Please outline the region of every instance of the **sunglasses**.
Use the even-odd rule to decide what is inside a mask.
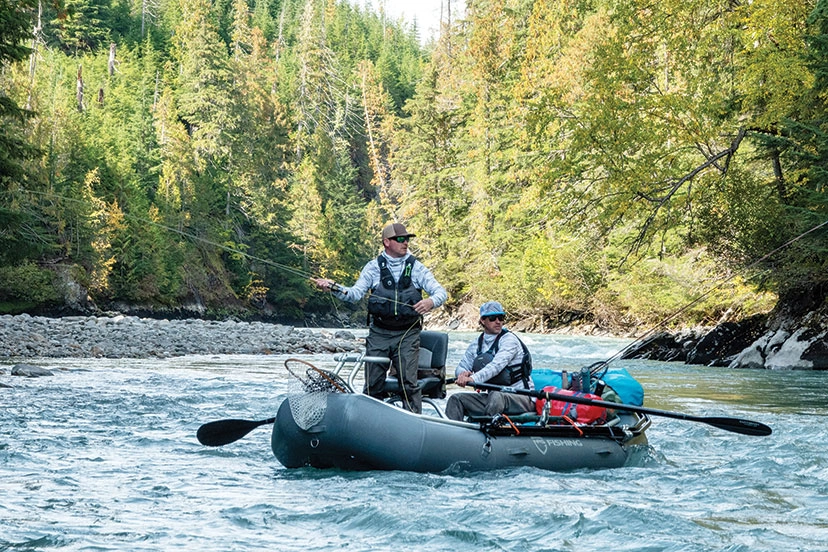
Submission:
[[[499,314],[497,315],[492,315],[483,317],[484,319],[490,321],[488,322],[500,321],[504,321],[505,319],[505,315]]]
[[[397,236],[390,239],[392,240],[401,243],[407,242],[411,239],[410,238],[409,236]]]

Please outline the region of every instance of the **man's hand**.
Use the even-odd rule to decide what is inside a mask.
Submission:
[[[315,283],[319,288],[325,291],[329,291],[336,285],[334,281],[328,279],[320,278],[311,278],[311,281]]]
[[[469,371],[465,371],[458,375],[455,382],[458,386],[465,387],[469,383],[474,381],[473,378],[473,372]]]
[[[417,303],[413,305],[413,309],[419,314],[423,315],[429,312],[434,308],[434,301],[430,298],[422,300]]]

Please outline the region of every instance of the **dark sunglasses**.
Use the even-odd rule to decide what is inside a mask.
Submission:
[[[505,319],[505,315],[500,314],[496,315],[492,315],[483,317],[490,322],[499,321],[504,321]]]
[[[391,239],[399,243],[402,243],[407,242],[410,240],[409,236],[398,236],[391,238]]]

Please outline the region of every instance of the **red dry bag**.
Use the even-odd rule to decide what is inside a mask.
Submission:
[[[577,423],[584,424],[605,423],[607,416],[607,409],[603,407],[590,405],[581,404],[553,399],[550,404],[549,415],[559,417],[566,416]],[[561,389],[556,387],[548,386],[542,389],[542,391],[563,395],[574,396],[594,400],[602,400],[600,396],[588,393],[584,393]],[[537,415],[541,415],[546,403],[546,399],[538,398],[535,403]]]

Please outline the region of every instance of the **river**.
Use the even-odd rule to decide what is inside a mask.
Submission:
[[[825,429],[827,400],[823,373],[741,371],[645,361],[620,361],[644,386],[647,407],[702,416],[729,416],[757,420],[774,428],[772,437],[751,437],[723,431],[702,423],[655,417],[648,433],[651,449],[645,465],[608,470],[558,473],[526,468],[473,474],[359,473],[311,469],[285,470],[270,453],[268,425],[229,445],[217,448],[202,447],[194,436],[201,423],[224,418],[263,419],[273,416],[289,384],[283,355],[228,355],[141,360],[121,359],[26,359],[28,363],[56,370],[56,376],[30,379],[1,377],[14,388],[0,390],[0,551],[84,550],[315,551],[330,550],[507,551],[757,551],[828,550],[828,458]],[[629,342],[620,339],[525,335],[538,367],[573,369],[610,356]],[[471,334],[451,333],[450,367],[456,365]],[[325,369],[334,365],[329,354],[301,357]]]

